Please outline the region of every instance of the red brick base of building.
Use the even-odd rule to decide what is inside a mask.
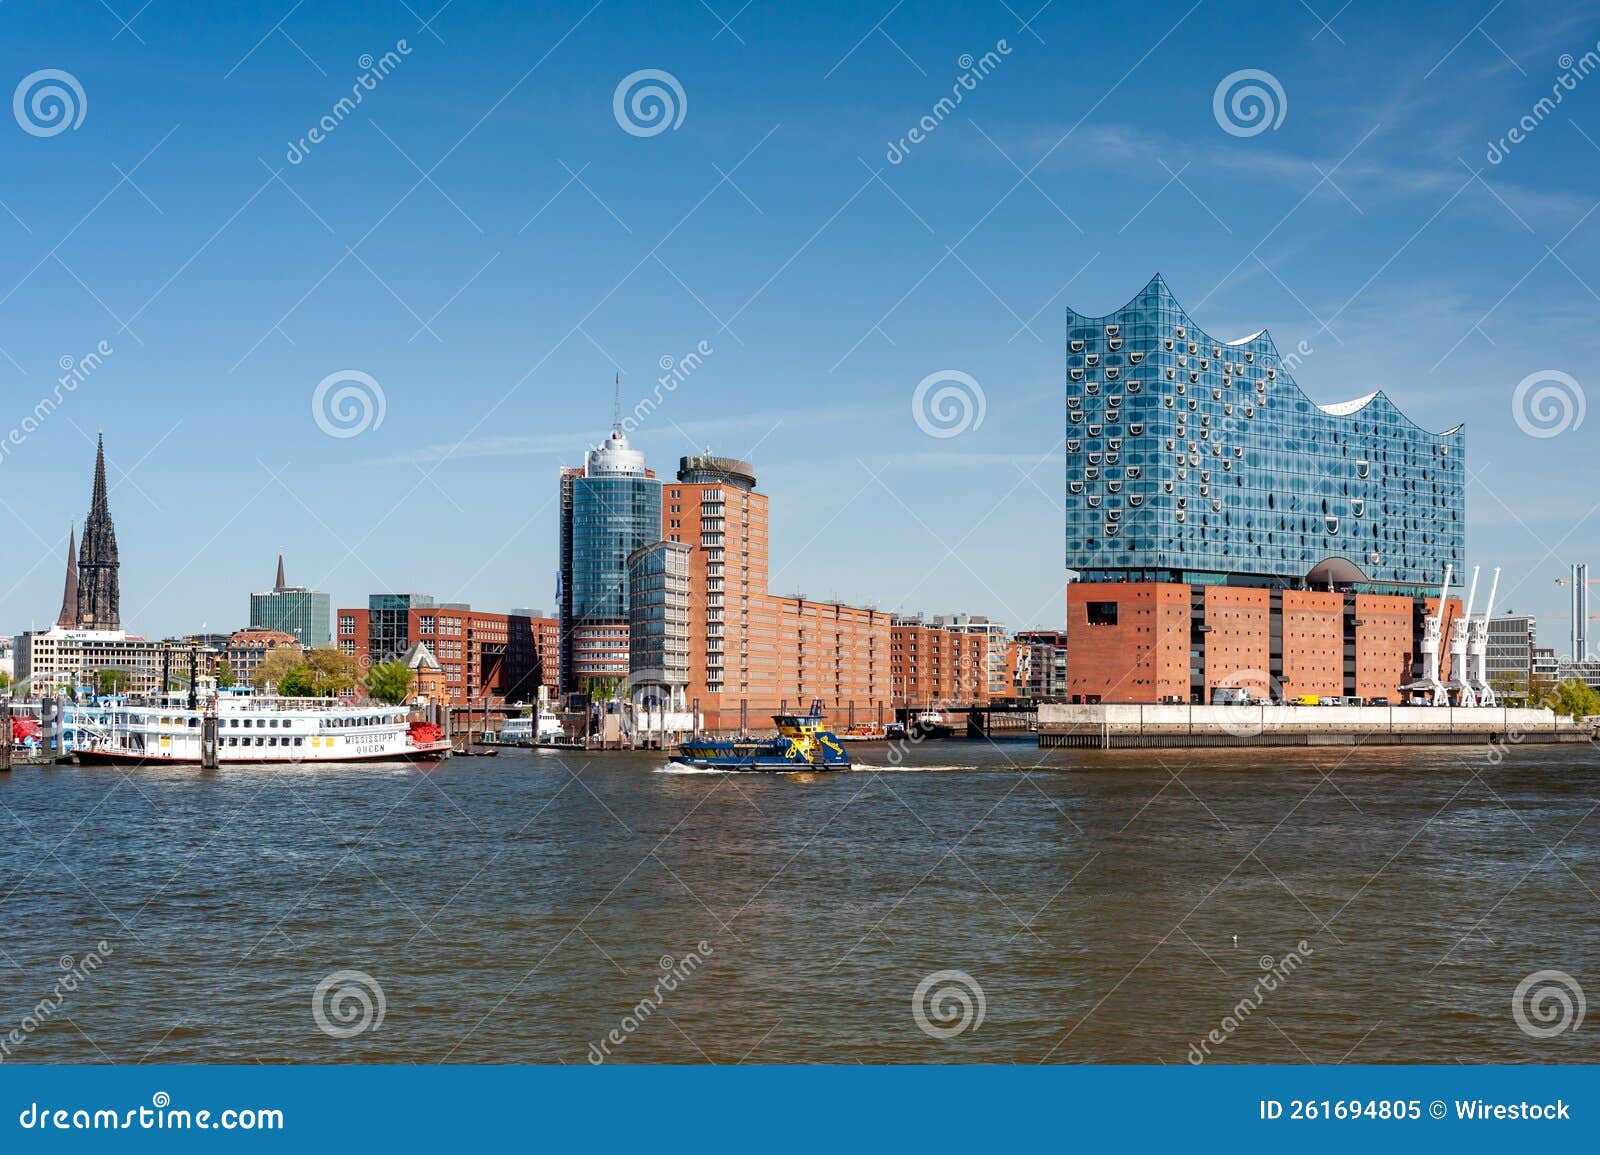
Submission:
[[[1068,701],[1101,701],[1110,703],[1211,702],[1215,688],[1248,688],[1256,697],[1280,696],[1289,702],[1301,695],[1383,697],[1399,704],[1402,686],[1418,676],[1424,620],[1437,609],[1439,599],[1340,592],[1147,582],[1141,583],[1074,583],[1068,587]],[[1462,608],[1454,597],[1446,605],[1445,638]],[[1441,679],[1449,680],[1449,654],[1441,651]]]

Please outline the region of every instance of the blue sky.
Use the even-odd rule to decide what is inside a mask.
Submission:
[[[1226,338],[1269,327],[1284,351],[1307,342],[1297,381],[1324,403],[1382,388],[1423,426],[1468,425],[1469,561],[1506,567],[1500,606],[1560,613],[1566,562],[1594,559],[1597,422],[1531,437],[1514,418],[1517,383],[1552,370],[1592,389],[1600,342],[1600,76],[1581,79],[1493,164],[1487,154],[1600,38],[1600,17],[1579,5],[1284,4],[1272,21],[1255,5],[896,4],[562,3],[192,3],[92,2],[0,6],[0,77],[11,87],[43,68],[68,72],[83,90],[82,122],[58,134],[0,117],[0,440],[55,390],[62,359],[112,349],[61,405],[0,457],[0,632],[47,624],[56,610],[67,528],[87,511],[94,431],[105,427],[121,549],[124,624],[149,635],[240,626],[282,547],[291,577],[358,605],[374,590],[416,590],[490,609],[553,605],[557,469],[606,432],[617,371],[626,408],[653,393],[662,358],[712,350],[634,434],[661,473],[696,448],[753,458],[772,504],[773,589],[907,610],[985,612],[1017,628],[1062,622],[1062,310],[1099,314],[1123,304],[1158,270],[1201,325]],[[970,375],[984,395],[983,423],[952,437],[929,437],[911,412],[917,383],[947,369]],[[1223,77],[1247,68],[1271,73],[1283,91],[1281,124],[1251,136],[1225,132],[1212,103]],[[681,123],[651,136],[623,131],[612,102],[622,78],[646,68],[671,74],[683,93]],[[328,436],[311,410],[318,383],[345,370],[369,375],[383,394],[383,419],[353,437]],[[897,164],[886,155],[959,82],[965,54],[999,59]],[[346,116],[333,113],[374,56],[399,60]],[[336,126],[292,164],[290,147],[330,114]],[[1548,619],[1541,635],[1564,653],[1567,623]]]

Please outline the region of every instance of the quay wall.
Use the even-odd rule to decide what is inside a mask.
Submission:
[[[1581,742],[1594,739],[1594,728],[1558,716],[1548,709],[1508,708],[1293,706],[1228,706],[1134,704],[1040,705],[1037,732],[1040,747],[1138,748],[1155,747],[1460,744]]]

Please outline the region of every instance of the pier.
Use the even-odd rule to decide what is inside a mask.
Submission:
[[[1100,748],[1407,745],[1491,745],[1593,742],[1596,731],[1545,709],[1508,708],[1292,706],[1099,704],[1040,706],[1038,730],[1040,748]]]

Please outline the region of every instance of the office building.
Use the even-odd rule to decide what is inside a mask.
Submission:
[[[690,557],[694,548],[682,543],[662,540],[634,551],[627,559],[630,621],[629,678],[630,701],[637,707],[654,714],[683,712],[688,709],[687,694],[689,679]]]
[[[1535,616],[1508,612],[1490,619],[1486,639],[1485,672],[1490,684],[1500,694],[1525,695],[1534,676],[1537,622]]]
[[[625,679],[629,672],[627,559],[634,551],[662,539],[661,484],[646,467],[644,454],[632,448],[618,418],[605,442],[587,452],[583,468],[563,468],[560,473],[559,609],[559,690],[563,697],[611,687]]]
[[[543,676],[541,664],[554,655],[540,653],[539,640],[549,621],[516,614],[498,614],[474,610],[467,603],[438,603],[424,594],[373,594],[366,609],[340,608],[337,612],[337,648],[370,664],[392,660],[409,660],[416,643],[425,643],[444,673],[444,685],[452,704],[497,705],[537,701]]]
[[[126,676],[127,693],[152,694],[161,691],[164,671],[168,686],[187,686],[192,654],[197,677],[212,677],[219,652],[196,643],[155,641],[116,631],[54,629],[42,632],[29,632],[18,636],[16,648],[17,697],[33,699],[48,695],[98,691],[101,671],[116,671]]]
[[[1537,647],[1533,650],[1532,667],[1534,685],[1551,686],[1557,681],[1561,664],[1553,647]]]
[[[286,584],[283,555],[279,553],[275,584],[271,590],[250,594],[249,629],[275,631],[291,634],[304,649],[325,646],[331,642],[331,599],[327,593]]]

